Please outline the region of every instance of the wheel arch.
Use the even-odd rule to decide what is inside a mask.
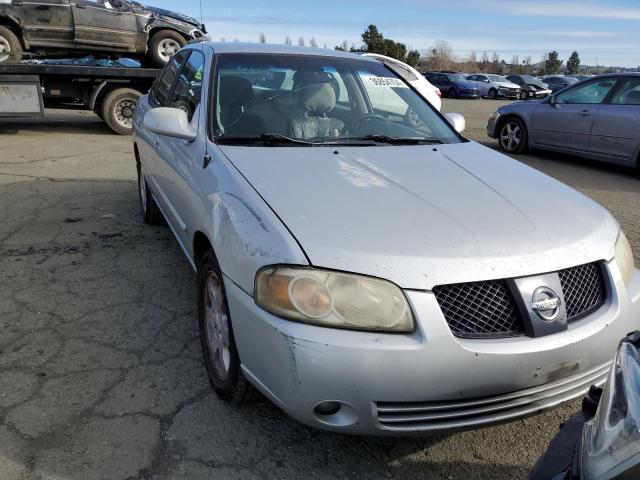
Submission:
[[[19,21],[10,16],[5,14],[5,16],[0,17],[0,26],[6,27],[14,33],[17,37],[23,49],[28,49],[29,47],[28,43],[24,37],[24,33]]]
[[[192,257],[196,267],[199,265],[201,260],[204,255],[209,249],[213,250],[213,245],[208,236],[201,230],[197,230],[193,235],[192,248]]]
[[[168,24],[156,24],[149,30],[148,34],[147,45],[151,38],[157,33],[161,31],[168,30],[172,31],[181,35],[187,43],[191,40],[186,33]]]

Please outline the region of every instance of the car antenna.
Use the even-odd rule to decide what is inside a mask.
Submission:
[[[211,162],[211,157],[208,153],[208,135],[205,135],[205,143],[204,141],[205,148],[205,152],[203,160],[203,169],[207,168],[207,167]],[[201,28],[204,24],[203,19],[203,15],[202,0],[199,0],[200,18],[201,24]],[[205,37],[203,36],[200,42],[203,60],[207,59],[204,53],[204,43]],[[203,109],[201,104],[201,120],[203,116],[206,129],[206,105]],[[203,85],[201,84],[200,88],[202,93],[203,89]],[[204,71],[204,62],[202,67]]]

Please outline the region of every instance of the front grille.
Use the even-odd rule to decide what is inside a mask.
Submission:
[[[602,270],[599,264],[595,263],[591,263],[563,270],[558,272],[564,296],[567,315],[567,319],[569,322],[578,320],[600,308],[605,303],[606,297],[606,293]]]
[[[445,318],[453,334],[458,337],[467,338],[495,338],[516,336],[525,334],[525,325],[507,280],[495,280],[439,286],[436,286],[433,291]],[[603,306],[606,300],[606,291],[602,268],[597,262],[561,270],[558,273],[564,296],[568,322],[575,322]]]
[[[433,402],[376,402],[377,421],[382,429],[393,431],[434,431],[468,427],[476,427],[511,420],[536,413],[582,396],[587,392],[591,385],[599,385],[603,384],[610,370],[610,362],[585,371],[532,388],[494,396]],[[495,379],[496,386],[500,383],[500,379]]]
[[[511,336],[524,334],[524,328],[513,297],[505,281],[499,280],[440,286],[435,287],[433,291],[453,334],[459,337],[473,338]]]

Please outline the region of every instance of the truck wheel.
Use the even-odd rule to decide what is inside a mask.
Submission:
[[[141,94],[139,91],[128,88],[119,88],[108,93],[102,103],[101,116],[113,132],[123,135],[127,135],[132,133],[132,121],[137,102]]]
[[[152,35],[148,48],[148,54],[153,65],[159,68],[163,67],[171,58],[176,53],[188,42],[177,32],[170,30],[162,30]]]
[[[0,63],[18,63],[22,58],[22,48],[19,40],[13,32],[6,27],[0,26]]]

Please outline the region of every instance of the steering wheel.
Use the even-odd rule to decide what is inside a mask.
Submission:
[[[358,118],[348,123],[341,129],[341,134],[350,133],[356,132],[360,130],[364,124],[376,121],[387,123],[389,123],[388,119],[380,115],[376,114],[365,114]]]

